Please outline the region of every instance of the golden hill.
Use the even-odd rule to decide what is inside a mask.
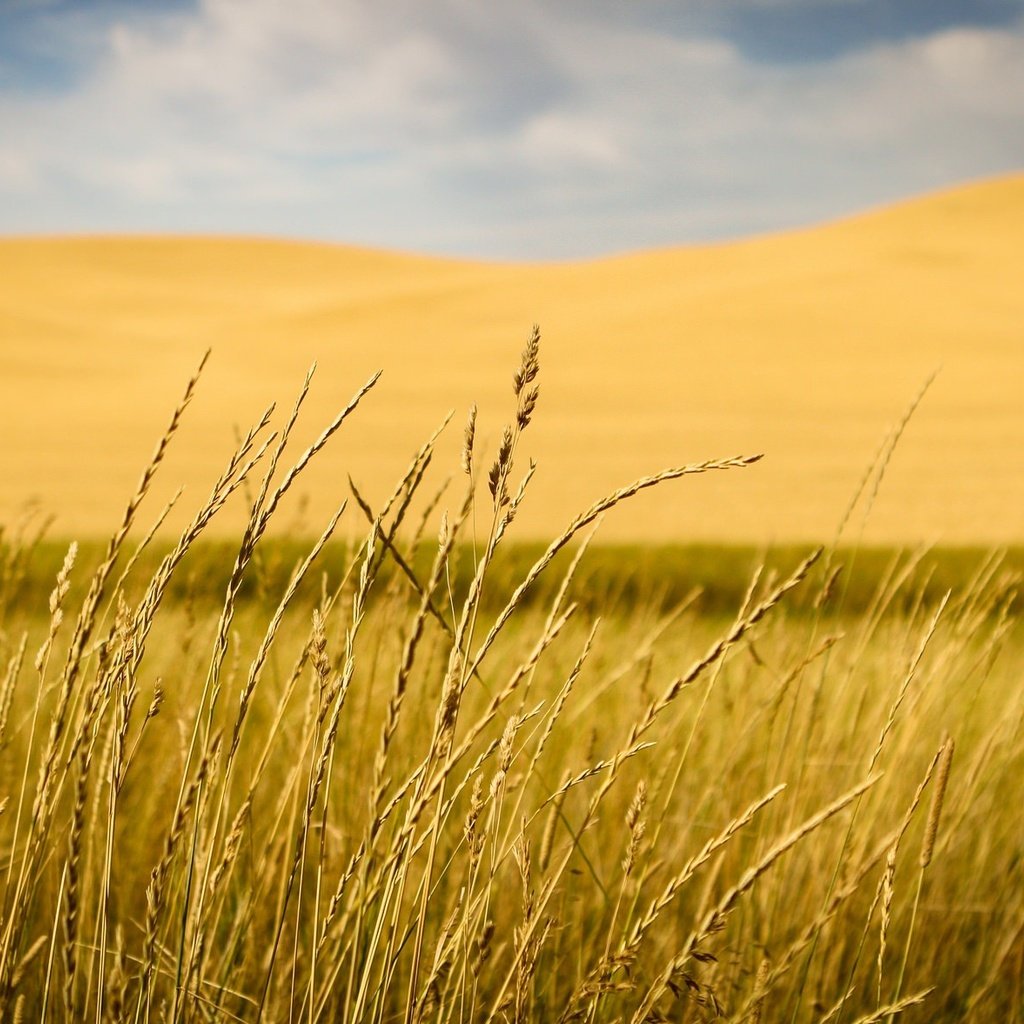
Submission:
[[[163,496],[183,481],[188,509],[201,500],[231,447],[235,428],[247,426],[272,399],[288,407],[310,362],[320,364],[305,416],[308,438],[380,367],[384,377],[306,485],[312,529],[347,492],[346,473],[379,498],[451,407],[457,410],[445,451],[455,469],[465,411],[474,399],[481,405],[480,437],[492,447],[512,406],[510,377],[532,322],[542,326],[541,404],[523,449],[540,463],[520,534],[548,533],[601,494],[650,471],[708,457],[764,452],[767,458],[753,468],[678,482],[611,515],[602,535],[621,538],[739,540],[829,539],[883,437],[933,370],[938,376],[896,449],[864,535],[873,541],[1021,542],[1024,538],[1024,185],[1024,174],[970,185],[816,228],[736,243],[648,252],[576,264],[502,265],[426,258],[317,244],[230,238],[53,238],[0,240],[0,522],[11,520],[29,497],[58,514],[56,533],[86,535],[111,529],[188,376],[208,346],[213,356],[163,475]]]

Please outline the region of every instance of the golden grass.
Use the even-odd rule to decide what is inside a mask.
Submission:
[[[626,481],[665,466],[738,451],[767,453],[764,463],[738,480],[706,476],[658,501],[643,498],[609,519],[606,536],[649,540],[829,541],[851,492],[890,424],[933,370],[941,371],[906,433],[865,534],[875,542],[1015,543],[1024,538],[1024,407],[1019,394],[1023,378],[1024,176],[1015,176],[964,187],[814,229],[737,243],[641,253],[580,264],[512,265],[433,259],[331,246],[248,239],[184,238],[11,239],[0,242],[0,433],[0,512],[6,519],[30,495],[60,514],[59,533],[82,536],[104,532],[134,482],[126,467],[141,464],[177,386],[209,346],[214,356],[174,451],[162,499],[180,482],[197,501],[219,472],[218,453],[233,444],[232,424],[246,424],[318,359],[318,385],[306,400],[311,422],[326,422],[353,381],[384,368],[386,381],[337,448],[328,451],[292,494],[307,493],[317,522],[331,514],[347,472],[369,499],[380,503],[411,450],[438,425],[447,410],[479,401],[478,445],[491,456],[498,447],[505,383],[492,368],[513,363],[524,323],[545,326],[545,415],[534,430],[531,449],[541,466],[519,526],[521,535],[550,536],[582,506]],[[239,507],[213,527],[222,534],[240,529],[245,511]],[[460,439],[450,430],[438,450],[451,466]]]
[[[1020,1007],[1024,917],[1017,783],[1024,756],[1015,579],[989,559],[960,591],[931,601],[909,558],[896,564],[864,614],[844,615],[832,572],[837,553],[814,551],[782,577],[757,573],[731,622],[640,601],[600,622],[581,610],[575,579],[600,514],[676,478],[739,480],[756,469],[748,456],[692,464],[621,487],[574,519],[520,579],[503,567],[502,550],[533,496],[530,448],[540,355],[535,333],[515,374],[505,440],[486,458],[465,431],[460,473],[436,538],[403,526],[436,453],[434,440],[419,449],[343,565],[318,561],[344,517],[362,523],[356,509],[336,509],[282,591],[241,606],[241,582],[260,573],[259,551],[286,495],[364,411],[371,379],[310,444],[293,452],[311,381],[274,433],[265,417],[240,438],[218,482],[150,576],[133,577],[151,533],[139,522],[192,404],[193,378],[96,568],[83,580],[71,546],[45,611],[18,603],[16,580],[31,569],[32,551],[4,546],[0,582],[0,1019],[74,1021],[709,1021],[1006,1021]],[[204,619],[201,604],[166,601],[170,581],[233,491],[246,494],[248,511],[221,603]],[[529,581],[559,573],[545,605],[525,603]],[[322,574],[314,605],[297,600],[302,578]],[[801,615],[786,612],[791,594],[817,588]],[[469,584],[452,587],[458,558],[473,560]],[[426,574],[412,570],[419,544],[434,552]]]

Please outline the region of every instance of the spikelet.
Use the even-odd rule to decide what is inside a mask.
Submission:
[[[29,947],[19,962],[12,976],[11,988],[16,988],[21,985],[33,963],[47,945],[48,938],[45,934],[39,936]]]
[[[66,554],[61,570],[59,571],[55,587],[49,598],[49,610],[52,615],[60,608],[67,594],[69,587],[69,577],[77,555],[78,547],[77,542],[72,541]]]
[[[534,324],[531,334],[522,353],[520,366],[513,376],[514,393],[517,398],[521,397],[527,385],[535,379],[539,371],[539,350],[540,334],[539,325]]]
[[[42,672],[58,630],[63,620],[63,604],[70,587],[70,574],[76,558],[78,549],[77,542],[71,542],[61,568],[58,573],[54,588],[49,597],[50,624],[47,636],[36,655],[34,666],[37,672]]]
[[[153,696],[145,716],[146,721],[158,716],[164,700],[164,691],[161,682],[158,680],[154,688]]]
[[[491,783],[489,792],[491,800],[495,800],[505,782],[514,757],[514,741],[520,722],[518,716],[513,713],[510,717],[504,730],[497,749],[497,769]]]
[[[531,388],[522,395],[520,399],[519,407],[517,411],[517,425],[521,430],[526,428],[529,424],[535,409],[539,394],[539,388],[535,386]]]
[[[465,820],[464,829],[466,843],[470,858],[469,867],[471,875],[479,861],[484,845],[484,834],[479,825],[479,820],[484,804],[482,793],[482,780],[478,774],[474,784],[471,796],[470,807]]]
[[[546,872],[550,861],[557,821],[561,815],[567,791],[565,787],[561,787],[558,793],[552,801],[542,837],[538,855],[538,869],[542,874]],[[568,782],[568,778],[564,781]]]
[[[928,866],[933,855],[946,787],[948,782],[954,750],[954,740],[948,736],[942,748],[936,772],[936,780],[923,839],[919,862],[922,871]]]
[[[62,950],[62,956],[65,973],[63,993],[65,1014],[69,1020],[74,1018],[76,1013],[74,993],[77,966],[78,929],[82,884],[80,866],[87,794],[87,759],[83,752],[79,757],[79,772],[76,781],[75,798],[68,841],[67,876],[68,881],[65,891],[64,924],[65,938]]]
[[[463,691],[462,680],[463,657],[456,648],[450,656],[449,666],[442,685],[440,705],[438,709],[435,739],[435,753],[444,750],[450,742],[457,720]]]
[[[494,934],[495,926],[493,921],[489,920],[484,924],[482,931],[475,941],[475,954],[471,969],[474,978],[479,977],[481,970],[490,958],[492,949],[492,941]]]
[[[761,1024],[763,1015],[766,991],[766,985],[772,962],[767,957],[763,957],[758,967],[755,978],[755,991],[757,998],[752,1008],[750,1020],[752,1024]]]
[[[332,671],[330,662],[327,652],[327,644],[324,620],[318,608],[314,609],[312,619],[312,635],[309,645],[310,660],[315,672],[320,702],[320,720],[326,712],[326,706],[328,702],[324,700],[324,696],[328,689]]]
[[[493,463],[488,476],[488,487],[496,506],[502,507],[509,502],[506,479],[510,468],[513,444],[513,433],[511,427],[505,426],[503,433],[502,440],[496,457]]]
[[[461,458],[461,468],[468,477],[472,475],[473,456],[478,410],[475,402],[470,408],[465,429],[463,446]]]
[[[820,609],[829,603],[835,592],[836,586],[844,568],[842,564],[838,564],[832,569],[816,598],[813,605],[816,610]]]
[[[877,998],[880,1004],[882,999],[883,970],[888,934],[892,916],[892,908],[895,890],[894,883],[898,843],[894,843],[888,851],[881,886],[882,912],[881,916],[879,949],[877,962],[878,972]]]
[[[511,766],[513,758],[513,743],[519,724],[519,717],[515,714],[511,714],[501,737],[498,749],[498,759],[499,771],[503,774],[507,774]]]
[[[113,966],[107,978],[107,1003],[110,1019],[114,1022],[122,1022],[125,1018],[129,977],[126,969],[125,956],[124,935],[123,930],[119,924],[117,928]]]
[[[28,636],[27,631],[23,635],[16,651],[8,663],[6,671],[0,685],[0,750],[4,745],[4,737],[14,696],[15,686],[23,664],[27,646]]]
[[[516,421],[519,430],[523,430],[529,425],[538,400],[539,390],[537,386],[530,386],[539,373],[539,327],[535,325],[523,353],[520,367],[514,376],[514,392],[518,401]]]
[[[632,871],[638,851],[646,829],[646,821],[643,815],[647,798],[647,788],[646,783],[642,778],[638,783],[635,795],[627,811],[626,822],[630,834],[626,854],[622,864],[624,875],[629,876]]]

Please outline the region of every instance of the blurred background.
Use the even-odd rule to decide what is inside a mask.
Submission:
[[[310,437],[376,368],[385,373],[364,412],[307,485],[312,529],[337,501],[348,470],[379,500],[427,434],[454,408],[449,451],[453,467],[467,405],[481,402],[481,443],[492,448],[512,405],[509,378],[533,322],[542,325],[542,402],[527,445],[541,465],[521,529],[541,535],[628,478],[690,460],[764,451],[759,467],[720,479],[685,482],[608,523],[611,537],[758,541],[829,539],[891,428],[937,371],[888,468],[864,534],[881,542],[1015,543],[1024,533],[1024,349],[1024,256],[1024,4],[1017,0],[673,0],[471,3],[460,0],[403,0],[384,6],[341,0],[0,0],[0,520],[12,521],[31,499],[56,515],[62,533],[103,533],[113,522],[189,374],[208,345],[214,355],[166,475],[167,494],[181,481],[205,494],[237,430],[275,398],[287,404],[313,358],[321,365],[308,408]]]
[[[793,228],[979,176],[1020,169],[1024,153],[1024,6],[1017,0],[577,0],[505,4],[444,0],[399,0],[384,7],[350,0],[3,0],[0,27],[0,225],[6,233],[144,231],[268,234],[476,257],[525,260],[574,258]]]

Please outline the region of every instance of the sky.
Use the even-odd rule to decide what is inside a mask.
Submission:
[[[810,224],[962,181],[1024,169],[1024,0],[298,0],[0,0],[0,234],[161,232],[271,235],[494,259],[563,259],[745,236]]]

